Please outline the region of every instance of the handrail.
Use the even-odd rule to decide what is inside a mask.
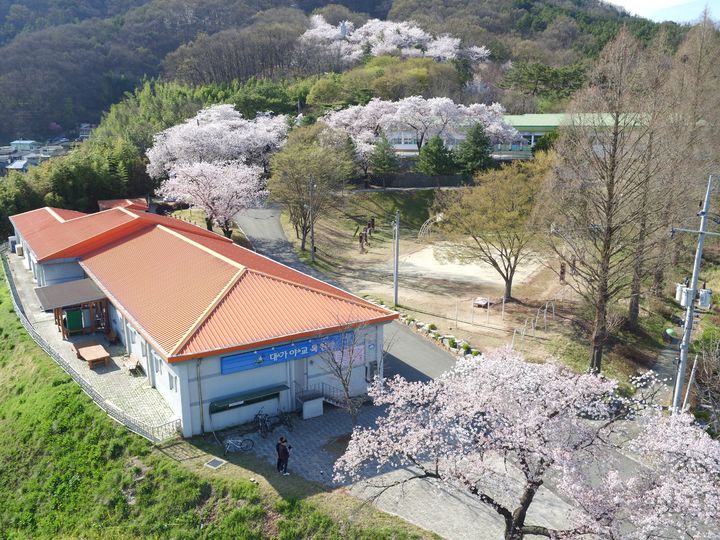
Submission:
[[[12,302],[15,310],[21,323],[34,341],[63,369],[100,408],[114,420],[128,428],[128,429],[154,443],[160,443],[179,434],[181,427],[181,419],[176,419],[157,425],[149,425],[128,415],[123,411],[110,405],[102,395],[97,392],[56,350],[51,347],[35,329],[27,317],[16,287],[6,255],[7,243],[2,243],[0,247],[0,258],[3,266],[6,283],[9,289]]]

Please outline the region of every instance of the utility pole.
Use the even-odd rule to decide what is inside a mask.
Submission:
[[[311,246],[311,261],[314,265],[315,261],[315,252],[314,229],[313,209],[314,199],[314,191],[315,185],[314,178],[310,177],[309,184],[309,214],[310,224]]]
[[[680,347],[680,355],[674,387],[672,405],[672,412],[680,412],[682,404],[684,383],[688,360],[688,354],[693,326],[695,298],[697,291],[705,234],[720,236],[716,233],[707,233],[707,224],[712,190],[713,176],[709,175],[707,189],[702,209],[698,214],[701,218],[699,231],[683,229],[673,229],[673,234],[677,231],[698,234],[698,240],[690,288],[684,291],[687,304],[684,325],[683,337]]]
[[[398,306],[398,287],[399,269],[400,225],[400,211],[397,209],[394,224],[394,247],[393,251],[394,259],[394,285],[393,302],[394,306]]]

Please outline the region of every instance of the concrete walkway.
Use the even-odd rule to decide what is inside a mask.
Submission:
[[[72,368],[87,383],[104,399],[106,405],[123,412],[133,419],[148,427],[161,426],[177,418],[157,390],[151,387],[146,376],[132,376],[122,365],[121,358],[125,352],[125,348],[119,345],[110,346],[101,334],[72,336],[69,341],[63,339],[54,321],[54,314],[43,311],[34,291],[36,284],[32,279],[32,274],[23,267],[23,259],[10,252],[8,259],[15,284],[27,317],[35,330]],[[85,361],[78,359],[71,349],[71,343],[90,340],[103,344],[111,354],[111,358],[107,365],[103,365],[90,369]]]

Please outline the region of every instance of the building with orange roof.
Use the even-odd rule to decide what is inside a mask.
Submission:
[[[133,198],[127,199],[98,200],[98,207],[100,211],[116,208],[126,208],[131,210],[144,211],[149,211],[149,206],[147,200],[143,198]]]
[[[96,287],[92,296],[104,295],[107,307],[105,330],[118,336],[129,354],[139,362],[150,385],[158,390],[181,421],[185,437],[251,421],[259,410],[269,414],[303,408],[305,415],[321,413],[323,401],[337,404],[340,389],[336,378],[329,374],[328,360],[352,368],[351,385],[354,394],[363,394],[375,373],[382,373],[383,326],[396,318],[397,314],[242,247],[217,234],[173,218],[148,213],[128,206],[118,205],[92,215],[46,207],[10,217],[17,241],[16,251],[40,288],[51,286],[61,299],[64,286],[68,291],[87,290],[88,277]],[[70,318],[57,319],[65,335]],[[69,298],[63,310],[79,309]]]

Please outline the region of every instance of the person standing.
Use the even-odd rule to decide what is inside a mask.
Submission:
[[[277,466],[279,472],[286,476],[290,474],[287,471],[288,464],[290,451],[292,448],[285,437],[280,437],[279,441],[276,446],[277,453],[278,457]]]
[[[276,445],[277,462],[276,466],[278,473],[282,473],[283,466],[283,462],[281,458],[281,452],[280,448],[281,448],[284,437],[280,437]]]

